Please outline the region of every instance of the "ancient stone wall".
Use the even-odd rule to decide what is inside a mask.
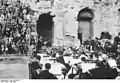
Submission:
[[[72,36],[74,34],[74,30],[73,29],[71,29],[72,27],[70,27],[71,25],[74,24],[74,29],[77,29],[77,28],[75,28],[75,27],[79,27],[77,26],[78,24],[77,23],[75,24],[76,21],[75,21],[75,18],[76,18],[77,14],[80,10],[83,9],[83,8],[88,7],[93,10],[93,13],[94,13],[93,26],[94,27],[94,31],[93,32],[94,33],[94,37],[100,37],[100,34],[102,31],[108,31],[114,37],[120,31],[120,26],[119,26],[119,23],[120,23],[120,15],[119,15],[118,9],[120,8],[119,2],[117,4],[115,3],[116,2],[116,0],[101,0],[101,2],[98,0],[95,1],[95,0],[71,0],[71,2],[69,2],[69,0],[65,0],[68,6],[67,10],[68,9],[68,11],[67,12],[70,12],[66,14],[69,14],[69,15],[65,15],[69,17],[66,19],[68,23],[67,24],[69,24],[67,25],[68,27],[65,27],[65,28],[70,28],[70,29],[66,29],[67,31],[66,32],[70,34],[71,33]],[[71,11],[74,11],[73,15],[71,15],[72,14]],[[69,31],[71,29],[71,31]],[[71,31],[73,31],[73,33]],[[68,18],[70,18],[68,19]],[[66,5],[66,4],[65,5]],[[72,19],[73,18],[73,19]],[[71,23],[72,22],[72,23]]]
[[[53,4],[51,8],[45,9],[46,7],[43,6],[43,8],[41,7],[40,9],[39,5],[41,3],[37,3],[37,4],[32,2],[31,4],[34,4],[34,6],[31,5],[31,7],[37,11],[38,11],[36,16],[42,13],[49,12],[50,10],[51,14],[51,15],[55,15],[54,20],[54,40],[55,44],[60,43],[61,41],[61,45],[67,43],[64,43],[66,38],[65,39],[65,35],[69,35],[74,36],[77,41],[77,31],[78,27],[77,16],[79,11],[86,7],[87,7],[93,10],[94,15],[94,19],[92,20],[93,24],[93,36],[96,37],[100,37],[101,32],[106,31],[108,31],[113,37],[118,34],[118,33],[120,30],[120,12],[118,12],[119,7],[120,9],[120,4],[119,0],[53,0],[49,0],[54,2],[51,3]],[[50,3],[49,1],[48,5]]]

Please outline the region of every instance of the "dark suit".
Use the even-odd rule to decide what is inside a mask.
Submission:
[[[91,79],[105,79],[105,75],[106,73],[104,69],[102,68],[97,68],[90,70],[90,72],[92,75]]]
[[[42,69],[42,65],[41,65],[36,61],[34,62],[32,62],[31,65],[32,70],[31,71],[32,75],[32,79],[38,79],[39,77],[38,73],[35,71],[38,69]]]
[[[39,64],[36,60],[34,63],[33,61],[31,65],[34,70],[38,69],[42,69],[41,65],[42,66],[43,65]]]
[[[54,75],[47,70],[42,70],[44,71],[41,71],[39,75],[39,79],[57,79]]]
[[[39,51],[43,45],[43,42],[40,40],[38,40],[36,48],[38,52],[39,52]]]
[[[80,40],[80,44],[82,44],[82,33],[78,33],[78,39]]]
[[[108,75],[107,79],[114,79],[118,76],[118,72],[116,68],[112,69],[112,68],[108,70]]]

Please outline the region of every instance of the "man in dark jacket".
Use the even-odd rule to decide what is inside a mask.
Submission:
[[[38,53],[40,49],[41,50],[42,45],[43,46],[42,36],[41,36],[38,41],[37,44],[36,48],[37,50]]]
[[[118,33],[118,37],[117,35],[114,39],[114,44],[117,45],[118,45],[118,44],[120,41],[120,33]]]
[[[96,63],[96,68],[94,69],[89,70],[91,76],[90,79],[106,79],[107,71],[107,69],[105,68],[103,63],[99,61],[97,62]]]
[[[54,76],[55,75],[49,72],[49,71],[51,68],[51,64],[50,63],[46,63],[45,66],[45,70],[41,71],[39,75],[39,78],[42,79],[58,79]]]
[[[40,64],[41,57],[39,56],[35,56],[36,58],[36,60],[31,63],[32,72],[31,70],[32,74],[32,79],[38,79],[39,77],[39,73],[42,68],[42,64]]]

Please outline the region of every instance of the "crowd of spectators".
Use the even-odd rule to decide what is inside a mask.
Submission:
[[[29,43],[30,33],[32,29],[32,16],[34,15],[34,11],[32,10],[31,9],[29,5],[26,5],[19,0],[0,0],[0,36],[2,37],[0,37],[2,41],[0,43],[0,54],[7,53],[7,54],[18,53],[24,54],[28,51],[28,47]]]

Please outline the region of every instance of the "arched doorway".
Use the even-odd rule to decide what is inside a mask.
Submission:
[[[47,41],[52,43],[54,34],[53,33],[54,29],[52,28],[54,28],[53,24],[54,26],[53,18],[54,17],[49,14],[51,13],[45,13],[40,15],[38,20],[37,23],[37,32],[39,36],[42,36],[43,40],[43,41]]]
[[[88,39],[91,39],[93,36],[93,25],[92,20],[94,16],[93,11],[87,7],[83,9],[78,13],[77,19],[78,23],[78,40],[79,38],[82,45],[82,42]]]

